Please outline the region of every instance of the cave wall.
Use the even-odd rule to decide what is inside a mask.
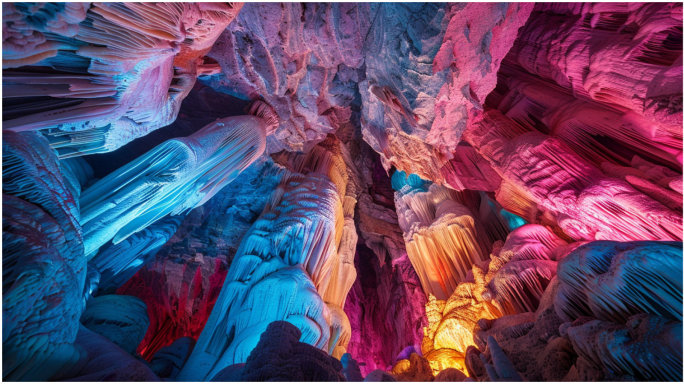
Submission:
[[[3,380],[209,380],[214,379],[437,380],[682,380],[682,4],[673,3],[486,3],[459,4],[379,3],[168,3],[3,3]],[[268,344],[271,337],[284,340],[282,346]]]

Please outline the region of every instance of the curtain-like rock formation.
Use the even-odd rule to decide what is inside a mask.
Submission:
[[[486,217],[486,221],[491,221],[495,228],[486,228],[481,221],[483,212],[480,208],[484,201],[478,201],[479,195],[466,192],[459,193],[438,185],[423,181],[415,175],[405,176],[404,172],[396,172],[393,176],[393,187],[395,191],[395,202],[399,219],[399,225],[403,232],[408,255],[420,279],[426,294],[432,294],[441,300],[448,298],[459,282],[464,280],[472,265],[485,260],[493,242],[506,236],[508,229],[496,212],[491,212],[493,217]],[[476,214],[464,204],[475,206],[479,209]]]

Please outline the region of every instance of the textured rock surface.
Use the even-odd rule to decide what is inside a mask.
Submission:
[[[625,3],[621,4],[578,4],[573,5],[541,4],[534,9],[544,17],[533,17],[521,32],[510,56],[529,72],[551,80],[579,95],[604,103],[618,105],[633,111],[654,123],[653,131],[670,131],[681,136],[682,112],[682,63],[681,58],[682,44],[682,4]]]
[[[146,304],[136,297],[121,295],[103,295],[88,300],[86,308],[81,317],[81,323],[90,330],[106,338],[128,353],[133,354],[142,340],[147,330],[149,323]]]
[[[567,321],[584,316],[624,323],[632,314],[647,313],[682,322],[682,251],[680,242],[638,242],[622,243],[601,241],[590,243],[578,248],[560,263],[558,273],[560,285],[555,301],[558,315]]]
[[[532,8],[531,4],[378,4],[371,7],[372,23],[366,43],[366,80],[358,85],[363,100],[364,138],[382,157],[387,170],[392,165],[399,169],[439,183],[444,181],[440,169],[454,152],[464,130],[470,125],[476,122],[486,95],[496,86],[496,72],[501,61],[512,45],[518,28],[524,24]]]
[[[78,352],[73,346],[78,330],[78,323],[83,307],[83,296],[86,270],[77,199],[72,193],[60,170],[59,162],[44,138],[35,133],[27,132],[21,133],[3,132],[3,380],[46,380],[60,369],[61,365],[78,358]]]
[[[269,140],[268,152],[276,152],[282,149],[297,150],[308,150],[349,119],[351,114],[350,105],[355,96],[356,84],[364,73],[358,69],[363,65],[363,46],[369,23],[369,4],[341,4],[251,3],[244,6],[235,20],[217,41],[209,56],[214,58],[221,67],[222,74],[204,82],[214,88],[247,99],[263,98],[277,113],[280,123],[273,140]]]
[[[495,244],[490,261],[473,265],[469,273],[469,281],[461,282],[447,300],[438,300],[432,295],[425,307],[429,322],[425,329],[422,351],[436,374],[447,368],[455,368],[465,373],[466,369],[465,357],[469,347],[476,345],[478,338],[478,328],[501,316],[532,312],[536,310],[548,285],[556,273],[556,260],[562,258],[570,249],[565,242],[544,227],[528,224],[516,229],[509,234],[504,244]]]
[[[429,4],[391,3],[107,4],[11,3],[3,6],[3,380],[212,380],[517,381],[680,380],[682,376],[682,5],[665,3],[517,3]]]
[[[158,6],[147,4],[111,4],[107,3],[53,4],[3,4],[3,69],[13,69],[3,72],[3,93],[5,98],[11,97],[3,112],[4,128],[17,131],[46,130],[61,157],[77,156],[114,150],[132,140],[170,123],[175,119],[183,99],[191,89],[198,75],[215,73],[218,69],[215,63],[209,62],[203,58],[223,30],[232,20],[240,9],[240,5],[187,3],[165,4]]]
[[[154,354],[150,362],[150,367],[156,375],[162,378],[173,380],[175,379],[189,356],[195,343],[193,339],[189,337],[183,337],[176,340],[171,344],[162,348]]]

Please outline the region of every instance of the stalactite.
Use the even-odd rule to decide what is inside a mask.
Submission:
[[[556,261],[528,260],[510,262],[500,269],[494,278],[490,282],[491,291],[494,292],[492,299],[498,303],[500,303],[501,311],[504,315],[534,311],[546,287],[555,274],[556,266]]]
[[[169,214],[177,215],[205,203],[261,155],[265,148],[266,128],[262,119],[249,116],[223,118],[204,127],[188,137],[169,140],[156,147],[144,155],[95,183],[84,191],[81,197],[81,223],[84,227],[86,254],[90,258],[94,257],[97,250],[109,240],[117,244]]]
[[[182,3],[158,4],[83,3],[78,5],[32,5],[16,4],[3,6],[5,36],[3,45],[3,69],[14,68],[3,72],[3,101],[8,100],[3,112],[3,128],[17,131],[44,130],[50,138],[52,147],[58,150],[62,158],[111,151],[175,120],[180,104],[192,87],[197,76],[217,72],[218,66],[202,59],[219,35],[240,10],[240,5],[217,5]]]
[[[163,218],[144,229],[133,234],[117,244],[106,243],[88,263],[101,274],[100,280],[97,288],[100,294],[113,292],[130,279],[136,272],[153,259],[157,252],[176,232],[181,224],[183,215],[176,215]]]
[[[169,345],[179,338],[188,336],[196,340],[204,327],[223,285],[228,268],[244,236],[265,206],[270,194],[277,186],[283,177],[284,169],[262,157],[240,174],[238,181],[229,184],[205,204],[186,214],[174,235],[163,245],[155,255],[150,255],[151,260],[117,290],[119,294],[136,296],[147,304],[150,318],[150,326],[137,352],[149,362],[159,349]],[[135,234],[115,247],[123,245],[138,236]],[[159,235],[155,234],[144,241],[157,241]],[[156,224],[138,234],[151,233]],[[147,261],[139,255],[134,260]],[[112,261],[109,265],[115,265],[117,261]],[[119,281],[120,273],[114,280]],[[134,257],[126,255],[126,260]]]

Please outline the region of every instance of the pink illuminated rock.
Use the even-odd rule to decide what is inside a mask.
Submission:
[[[564,141],[536,132],[531,132],[495,110],[487,111],[484,121],[465,133],[466,140],[489,160],[500,175],[518,188],[526,192],[531,199],[553,215],[563,232],[576,239],[612,239],[625,241],[642,239],[663,240],[681,240],[682,228],[682,216],[640,192],[625,181],[605,176],[599,169],[577,155]]]
[[[350,320],[352,332],[347,351],[361,364],[360,369],[364,376],[376,369],[388,370],[394,363],[397,356],[405,347],[419,348],[423,333],[422,327],[428,324],[425,315],[425,295],[420,286],[420,282],[406,256],[392,260],[386,259],[383,265],[379,264],[378,257],[366,247],[360,246],[356,258],[356,265],[358,277],[350,292],[344,309]]]
[[[682,131],[663,129],[662,123],[647,119],[635,112],[613,104],[594,101],[579,95],[575,96],[569,91],[548,80],[540,79],[508,61],[512,55],[504,62],[499,73],[499,83],[496,90],[489,97],[488,104],[500,110],[503,114],[529,129],[535,129],[556,137],[560,137],[579,155],[588,161],[597,165],[607,162],[622,166],[630,165],[631,157],[635,155],[674,169],[681,167],[682,139]],[[611,137],[608,143],[604,138]]]
[[[538,4],[530,21],[520,32],[520,37],[512,50],[511,58],[528,71],[541,77],[550,79],[579,95],[604,103],[618,105],[633,111],[654,123],[656,130],[664,130],[681,135],[682,113],[682,8],[681,4],[629,3],[578,4]]]

